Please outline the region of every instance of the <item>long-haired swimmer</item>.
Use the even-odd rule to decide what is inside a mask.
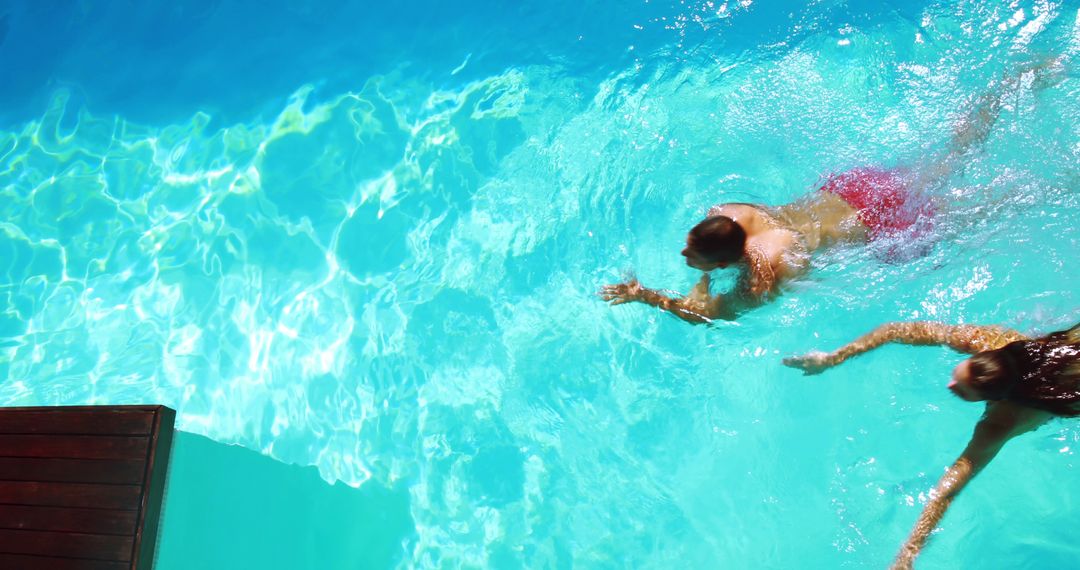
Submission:
[[[931,533],[952,501],[969,481],[989,463],[1009,439],[1039,427],[1053,417],[1071,417],[1080,415],[1080,326],[1032,339],[1010,329],[993,326],[953,325],[929,322],[889,323],[831,353],[817,352],[785,359],[784,364],[801,369],[810,374],[838,365],[848,359],[890,342],[919,345],[946,345],[960,352],[974,355],[955,366],[948,388],[965,401],[986,401],[986,408],[963,452],[940,480],[893,565],[894,569],[909,569]]]

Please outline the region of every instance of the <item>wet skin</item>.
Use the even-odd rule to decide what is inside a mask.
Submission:
[[[857,212],[839,197],[827,192],[817,192],[795,202],[776,208],[768,208],[739,203],[723,204],[711,208],[707,215],[728,217],[740,226],[747,235],[742,257],[731,263],[712,261],[693,248],[688,235],[687,245],[681,252],[687,265],[705,273],[686,296],[679,298],[642,286],[634,277],[621,283],[603,286],[600,291],[601,298],[615,305],[631,302],[642,302],[665,310],[684,320],[696,324],[707,323],[714,319],[733,319],[744,310],[761,304],[778,291],[779,284],[799,275],[808,267],[810,254],[814,249],[840,242],[866,241],[867,230],[858,219]],[[740,268],[741,275],[736,289],[721,295],[711,295],[709,272],[734,265]]]

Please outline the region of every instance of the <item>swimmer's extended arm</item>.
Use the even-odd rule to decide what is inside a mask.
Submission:
[[[657,290],[644,287],[633,277],[622,283],[602,287],[599,293],[602,299],[614,305],[632,302],[639,302],[662,309],[692,324],[705,324],[717,319],[735,319],[735,312],[726,297],[718,295],[714,296],[709,294],[710,278],[706,273],[685,297],[677,298],[669,296]]]
[[[909,570],[923,547],[927,539],[945,513],[951,503],[968,482],[992,460],[1008,440],[1017,435],[1034,429],[1048,420],[1052,414],[1004,401],[989,403],[986,413],[976,426],[972,437],[962,454],[940,479],[909,536],[901,548],[892,566],[892,570]]]
[[[933,322],[895,322],[886,324],[831,353],[813,352],[802,356],[786,358],[783,362],[788,366],[799,368],[811,374],[820,372],[825,369],[839,364],[850,358],[891,342],[916,345],[946,345],[958,351],[970,354],[998,348],[1013,341],[1028,338],[1013,330],[995,326],[955,325]]]
[[[710,290],[710,276],[706,273],[685,297],[678,298],[670,296],[660,291],[644,287],[634,277],[618,284],[601,287],[600,297],[614,305],[632,302],[640,302],[665,310],[682,319],[693,324],[709,323],[715,320],[733,320],[744,310],[761,304],[775,291],[777,283],[776,270],[766,255],[755,249],[747,249],[747,266],[735,290],[726,294],[711,295]]]

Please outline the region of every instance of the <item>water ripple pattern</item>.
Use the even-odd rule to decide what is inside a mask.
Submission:
[[[403,548],[407,567],[882,567],[913,521],[937,475],[961,448],[980,409],[952,398],[942,386],[956,356],[932,349],[887,348],[811,380],[779,365],[781,356],[835,346],[886,320],[915,319],[1006,324],[1029,332],[1072,325],[1080,315],[1077,214],[1080,209],[1080,81],[1073,66],[1050,86],[1013,85],[989,139],[936,194],[952,205],[938,243],[914,261],[892,264],[857,248],[829,251],[775,303],[717,327],[691,327],[640,305],[608,307],[594,292],[632,270],[645,284],[684,290],[696,279],[678,255],[685,232],[715,202],[785,203],[811,191],[830,173],[861,165],[925,165],[944,150],[964,109],[1020,66],[1049,53],[1077,53],[1080,35],[1076,6],[1052,2],[932,4],[919,13],[845,19],[830,2],[785,16],[785,36],[748,52],[724,47],[758,7],[747,2],[680,2],[673,18],[640,21],[671,40],[661,48],[626,46],[630,63],[597,80],[563,61],[513,66],[445,85],[393,68],[332,96],[302,86],[269,118],[223,124],[208,110],[172,124],[151,125],[88,110],[61,88],[40,117],[0,133],[0,405],[162,402],[179,410],[179,428],[318,469],[327,481],[409,487],[416,534]],[[1051,529],[1075,528],[1078,487],[1054,483],[1076,477],[1077,426],[1063,421],[1016,441],[955,505],[929,555],[950,567],[990,549],[1015,562],[1041,540],[1045,557],[1076,555],[1072,539]],[[987,511],[1013,519],[1008,545],[999,540],[1000,525],[977,525]]]

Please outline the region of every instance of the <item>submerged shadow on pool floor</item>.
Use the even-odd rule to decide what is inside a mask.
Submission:
[[[157,570],[185,570],[194,568],[327,569],[389,568],[397,565],[403,553],[402,543],[415,533],[407,489],[387,489],[372,481],[356,490],[343,484],[329,485],[319,477],[316,468],[287,465],[241,447],[221,444],[201,436],[176,432],[156,566]]]

